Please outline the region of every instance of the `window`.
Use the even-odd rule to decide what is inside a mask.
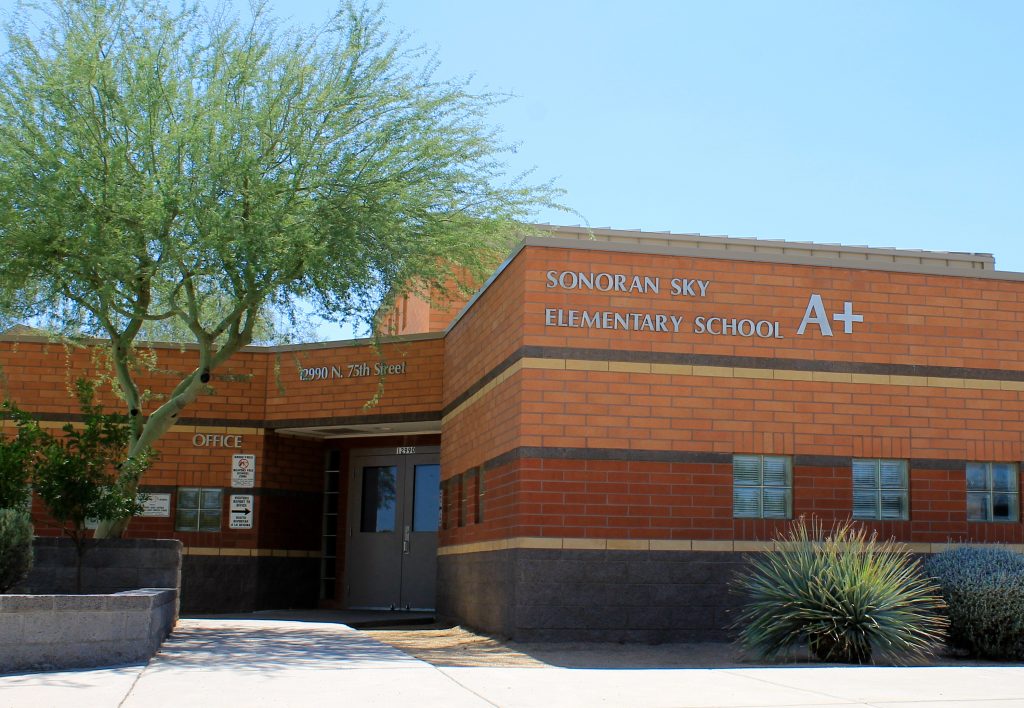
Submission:
[[[854,459],[852,463],[853,498],[853,517],[857,519],[904,520],[909,518],[908,493],[908,464],[903,460],[871,459]]]
[[[438,530],[441,510],[439,497],[440,485],[440,466],[436,464],[423,464],[414,466],[414,490],[412,532],[434,532]]]
[[[790,518],[792,505],[791,462],[790,457],[751,455],[735,455],[733,459],[734,489],[734,518]]]
[[[467,522],[468,502],[467,496],[468,492],[467,472],[457,476],[458,523],[456,524],[460,527],[466,526]]]
[[[397,494],[397,480],[398,470],[396,466],[368,466],[362,468],[363,477],[361,503],[360,533],[386,533],[395,531],[397,508],[396,504]]]
[[[966,468],[967,482],[967,518],[971,521],[1016,521],[1019,517],[1018,466],[1014,463],[968,463]]]
[[[215,532],[220,531],[222,508],[222,489],[216,488],[180,487],[177,492],[176,517],[175,530],[180,531],[194,531]]]
[[[475,522],[482,523],[484,519],[484,499],[486,491],[485,484],[484,467],[480,466],[477,471],[477,492],[476,499]]]

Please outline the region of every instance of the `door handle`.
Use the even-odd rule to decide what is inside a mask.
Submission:
[[[403,541],[403,554],[410,554],[410,532],[411,530],[409,525],[404,526]]]

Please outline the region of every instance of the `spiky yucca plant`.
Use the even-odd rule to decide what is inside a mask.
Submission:
[[[940,612],[944,605],[937,587],[919,572],[919,564],[895,541],[879,542],[876,535],[845,520],[827,532],[820,520],[807,521],[801,516],[778,541],[776,549],[750,559],[749,572],[736,578],[735,587],[750,598],[735,622],[742,645],[768,658],[803,644],[821,661],[867,664],[877,655],[895,663],[922,658],[934,652],[942,643],[947,622]]]

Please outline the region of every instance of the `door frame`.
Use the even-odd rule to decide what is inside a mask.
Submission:
[[[345,528],[340,530],[345,536],[344,582],[341,597],[345,607],[353,607],[351,593],[353,573],[358,572],[359,560],[359,549],[355,548],[354,537],[360,527],[362,497],[361,493],[363,460],[384,461],[398,468],[397,486],[404,492],[403,498],[397,501],[404,508],[397,514],[395,529],[396,538],[394,544],[401,554],[403,528],[403,521],[411,524],[411,519],[404,519],[406,503],[411,508],[413,501],[415,464],[440,464],[440,444],[425,445],[355,448],[351,449],[348,456],[348,473],[345,482],[346,495]],[[405,610],[399,602],[398,606],[358,604],[354,606],[361,609],[384,609]],[[434,565],[433,592],[434,601],[431,608],[409,608],[433,610],[436,605],[436,549],[433,556]],[[432,458],[429,462],[421,459],[425,456]],[[403,563],[400,554],[397,563]],[[438,521],[438,533],[440,529],[440,515]],[[434,549],[437,544],[435,531]],[[410,458],[422,458],[412,462]],[[438,489],[438,498],[440,503],[440,489]],[[408,472],[403,471],[410,465]]]

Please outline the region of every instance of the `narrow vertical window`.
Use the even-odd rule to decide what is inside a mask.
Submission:
[[[441,504],[439,497],[440,487],[440,466],[436,464],[423,464],[414,466],[414,491],[412,532],[432,532],[438,530]]]
[[[452,515],[451,508],[452,504],[451,497],[451,484],[453,480],[450,478],[441,482],[441,528],[446,529],[451,528],[452,524]]]
[[[360,531],[366,533],[381,533],[394,531],[396,518],[397,467],[391,466],[363,467]]]
[[[475,519],[476,523],[482,523],[484,519],[484,500],[486,491],[485,486],[485,480],[484,467],[480,466],[477,471],[477,489],[476,500]]]
[[[458,476],[457,488],[458,500],[458,526],[461,527],[465,526],[467,522],[468,503],[467,502],[467,474],[465,473]]]
[[[791,458],[781,456],[735,455],[733,459],[734,489],[734,518],[790,518],[792,506]]]

